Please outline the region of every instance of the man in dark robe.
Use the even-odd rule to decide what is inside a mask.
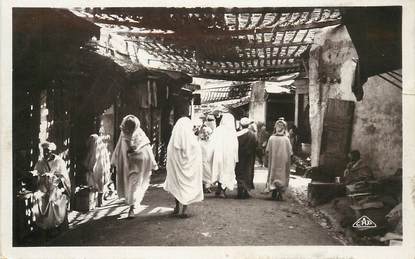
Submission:
[[[254,176],[254,168],[255,154],[257,145],[257,141],[254,133],[248,129],[250,122],[249,118],[241,118],[240,124],[242,129],[237,133],[238,137],[239,146],[238,153],[238,161],[239,161],[236,165],[236,175],[238,195],[237,198],[240,199],[245,199],[249,198],[249,190],[255,189],[254,188],[253,180]]]
[[[263,124],[258,131],[258,135],[257,140],[258,140],[257,151],[258,163],[259,161],[260,166],[264,166],[266,163],[266,161],[264,161],[265,148],[267,144],[268,138],[269,140],[270,134],[267,132],[265,124],[264,126]]]

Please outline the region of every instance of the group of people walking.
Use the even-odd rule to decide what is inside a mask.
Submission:
[[[203,200],[205,193],[210,193],[213,187],[217,188],[214,195],[226,198],[228,195],[228,191],[232,191],[236,185],[238,199],[246,199],[250,197],[250,191],[255,188],[254,183],[254,170],[258,146],[263,147],[268,166],[268,174],[266,186],[263,192],[272,193],[271,198],[278,200],[283,200],[283,194],[288,186],[292,149],[286,123],[282,118],[276,122],[274,134],[264,143],[259,140],[253,122],[246,118],[240,119],[240,128],[237,129],[234,117],[229,113],[225,113],[221,116],[208,116],[203,126],[196,132],[189,117],[183,117],[179,119],[173,129],[167,152],[167,176],[164,189],[175,197],[176,205],[173,214],[182,217],[187,217],[185,212],[189,204]]]
[[[216,185],[215,195],[226,198],[236,185],[237,189],[237,198],[245,199],[250,197],[250,191],[255,188],[254,183],[254,168],[258,148],[264,147],[268,168],[268,175],[265,192],[272,192],[273,199],[281,199],[288,184],[292,148],[288,137],[285,120],[278,120],[275,124],[274,134],[263,144],[251,122],[248,118],[241,118],[240,127],[237,131],[234,117],[229,112],[222,115],[214,117],[209,116],[198,134],[194,133],[192,121],[186,116],[180,118],[173,127],[167,149],[166,178],[163,188],[175,198],[175,207],[172,215],[180,217],[187,217],[186,210],[188,205],[202,201],[206,192],[211,192]],[[111,167],[116,170],[116,186],[118,197],[125,199],[125,203],[129,205],[128,217],[134,217],[134,207],[140,204],[150,184],[151,173],[158,168],[149,139],[141,128],[139,119],[133,115],[128,115],[123,118],[120,128],[121,133],[114,151],[110,158],[103,136],[92,134],[88,140],[88,150],[84,165],[87,170],[87,181],[98,200],[98,206],[101,206],[104,187],[111,182],[110,176]],[[36,215],[38,225],[45,228],[58,226],[65,220],[68,203],[71,193],[70,182],[65,162],[52,152],[56,146],[52,143],[46,142],[41,145],[43,152],[43,156],[35,166],[39,179],[39,189],[36,195]]]

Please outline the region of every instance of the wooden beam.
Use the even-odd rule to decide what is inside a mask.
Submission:
[[[272,79],[272,77],[275,77],[291,73],[300,72],[299,68],[290,68],[292,69],[287,69],[265,73],[245,73],[232,75],[230,74],[225,75],[221,74],[211,73],[201,73],[193,76],[201,77],[202,78],[217,79],[222,80],[243,81],[255,81],[263,79]]]
[[[273,69],[282,69],[289,68],[298,67],[302,64],[300,62],[298,63],[287,64],[277,65],[264,66],[250,67],[235,68],[229,67],[226,69],[230,70],[249,70],[262,69],[266,70]],[[205,68],[210,69],[222,69],[222,67],[220,67],[212,65],[204,65]],[[299,61],[302,59],[299,59],[295,61]],[[172,61],[170,62],[174,62],[176,61]],[[167,61],[169,60],[164,60]],[[186,63],[185,61],[184,63]]]
[[[299,31],[300,30],[296,30],[294,33],[293,37],[291,38],[288,44],[291,44],[293,42],[297,35]]]
[[[227,31],[212,31],[208,33],[204,32],[196,31],[192,31],[191,34],[195,37],[212,38],[216,39],[221,38],[229,38],[229,36],[236,36],[254,34],[255,30],[253,29],[239,29],[241,30]],[[180,32],[170,33],[133,32],[130,31],[128,32],[120,30],[116,33],[123,36],[134,37],[151,37],[158,38],[173,39],[182,38],[189,34],[187,31],[186,34]],[[341,20],[335,20],[333,21],[329,21],[317,23],[313,23],[301,25],[290,25],[282,27],[277,27],[277,32],[281,32],[301,30],[313,29],[336,25],[341,24]],[[270,33],[274,31],[274,28],[264,27],[266,28],[257,28],[256,31],[258,33]]]
[[[281,13],[274,13],[274,18],[272,22],[268,24],[266,24],[263,26],[269,27],[274,26],[280,18],[281,17]]]
[[[262,13],[260,18],[254,26],[255,30],[257,27],[261,27],[260,26],[263,22],[265,17],[265,13]]]
[[[301,14],[303,13],[298,12],[294,12],[293,14],[292,12],[290,19],[289,18],[288,22],[290,25],[296,24],[294,23],[296,22],[301,18]],[[296,17],[296,18],[292,20],[292,15],[293,17],[294,13],[298,13],[298,17]]]
[[[277,59],[281,58],[279,56],[282,48],[284,47],[280,47],[278,50],[276,57]],[[280,44],[284,44],[284,40],[286,32],[284,32],[282,38],[280,42]]]
[[[250,12],[248,15],[248,20],[243,29],[244,30],[245,30],[251,25],[252,21],[252,15]]]
[[[277,22],[276,27],[281,28],[279,27],[284,27],[289,26],[289,21],[291,18],[293,14],[291,12],[287,14],[289,15],[285,18],[285,20]],[[283,26],[280,25],[283,24],[287,24]]]
[[[91,11],[88,11],[88,13],[97,14],[105,13],[106,14],[114,14],[122,16],[142,16],[147,15],[150,13],[154,15],[179,14],[197,13],[198,14],[211,14],[240,13],[284,13],[313,11],[317,8],[311,7],[266,7],[230,8],[217,7],[217,8],[208,7],[184,8],[152,7],[125,7],[117,8],[111,8],[95,9]],[[325,8],[328,9],[338,9],[336,8]]]

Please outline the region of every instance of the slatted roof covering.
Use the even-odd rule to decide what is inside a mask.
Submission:
[[[238,84],[229,86],[219,87],[207,88],[196,91],[195,93],[199,93],[201,96],[201,104],[213,103],[231,100],[240,99],[249,96],[251,91],[252,87],[250,83],[246,83],[244,84]]]
[[[234,109],[242,106],[247,105],[250,103],[250,97],[249,96],[242,98],[236,102],[228,104],[223,105],[229,109]]]
[[[307,58],[306,52],[313,40],[316,30],[323,27],[339,24],[341,20],[340,10],[333,8],[174,8],[91,8],[71,10],[77,15],[92,22],[106,30],[123,38],[125,42],[123,51],[131,56],[132,62],[139,62],[145,66],[150,67],[184,72],[192,76],[229,80],[249,81],[266,79],[271,81],[274,76],[303,71]],[[140,55],[144,51],[146,55]]]

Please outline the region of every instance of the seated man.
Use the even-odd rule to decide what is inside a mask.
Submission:
[[[371,169],[361,160],[360,156],[360,152],[358,150],[354,150],[349,153],[348,157],[350,162],[348,163],[344,172],[344,183],[347,185],[355,183],[359,181],[371,180],[373,179],[373,175]]]
[[[43,152],[43,157],[36,163],[34,173],[38,178],[37,190],[34,195],[35,199],[35,203],[33,207],[33,211],[35,216],[35,222],[41,229],[53,229],[60,226],[63,222],[67,222],[67,208],[69,203],[70,191],[70,182],[68,172],[65,161],[57,155],[53,154],[52,151],[56,149],[55,143],[45,142],[40,145]]]

